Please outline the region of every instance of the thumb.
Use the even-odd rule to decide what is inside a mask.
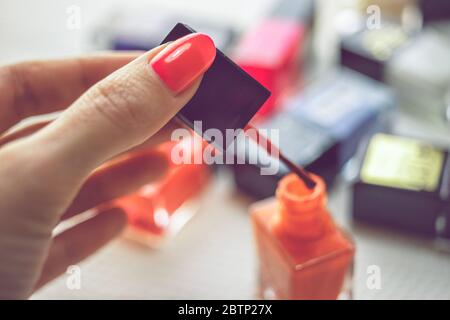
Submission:
[[[161,46],[143,55],[96,84],[83,95],[53,123],[34,136],[34,145],[51,145],[49,156],[56,162],[86,171],[92,170],[105,160],[134,146],[143,142],[159,130],[192,98],[200,83],[202,74],[208,69],[214,60],[216,51],[212,40],[207,35],[195,33],[184,37],[166,46]]]

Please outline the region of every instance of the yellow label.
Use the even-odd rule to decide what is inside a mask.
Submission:
[[[436,190],[438,186],[442,169],[444,158],[444,153],[440,150],[432,146],[413,139],[382,134],[377,134],[371,139],[361,173],[361,180],[366,183],[384,186],[414,190],[420,190],[432,192]]]

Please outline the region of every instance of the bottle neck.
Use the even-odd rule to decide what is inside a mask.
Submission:
[[[278,202],[279,209],[278,220],[278,230],[291,236],[304,239],[315,239],[320,237],[324,234],[326,227],[326,223],[329,218],[326,208],[327,195],[324,181],[320,177],[310,174],[317,185],[312,189],[308,189],[300,179],[294,174],[289,174],[282,179],[279,183],[276,191],[276,195]]]

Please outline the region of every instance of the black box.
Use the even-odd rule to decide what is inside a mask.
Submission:
[[[448,174],[450,167],[448,152],[427,143],[413,139],[385,134],[377,134],[372,139],[368,146],[365,158],[362,164],[358,179],[353,186],[352,209],[354,220],[394,228],[430,236],[436,236],[436,224],[439,217],[445,215],[445,211],[449,204],[449,194],[450,180]]]

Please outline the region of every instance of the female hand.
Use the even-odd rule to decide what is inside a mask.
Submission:
[[[26,298],[37,288],[65,271],[67,267],[83,259],[118,234],[126,222],[125,214],[119,209],[100,205],[130,192],[155,179],[166,168],[166,159],[147,149],[131,156],[122,156],[111,162],[107,161],[146,141],[150,145],[165,137],[170,124],[160,131],[189,100],[198,88],[202,75],[215,59],[214,43],[206,35],[194,34],[180,39],[166,46],[161,46],[138,57],[132,54],[117,54],[57,61],[23,63],[0,68],[0,298]],[[62,220],[92,208],[97,209],[97,214],[88,220],[52,238],[52,230]],[[7,130],[25,118],[66,108],[52,123],[38,123],[10,134]]]

